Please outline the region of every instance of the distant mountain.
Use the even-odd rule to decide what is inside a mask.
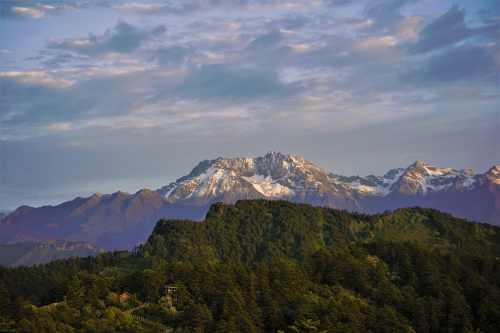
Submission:
[[[109,195],[97,193],[88,198],[77,198],[71,201],[55,206],[45,206],[38,208],[22,206],[0,221],[0,244],[10,244],[26,241],[42,241],[48,238],[61,239],[68,241],[83,241],[112,250],[130,248],[146,240],[158,219],[163,217],[201,219],[209,207],[188,207],[171,204],[154,191],[143,189],[132,195],[122,191]]]
[[[281,199],[353,211],[372,213],[409,206],[433,207],[467,219],[496,224],[500,224],[500,166],[494,166],[484,175],[476,175],[472,170],[468,169],[458,171],[450,168],[440,168],[417,161],[405,169],[401,168],[390,170],[385,176],[348,177],[332,174],[297,156],[271,152],[262,157],[229,159],[223,158],[202,161],[187,175],[168,185],[164,186],[156,191],[172,203],[197,206],[215,202],[233,203],[237,200],[258,198]]]
[[[484,174],[476,174],[470,169],[460,170],[440,168],[417,161],[408,167],[389,170],[384,176],[353,176],[349,177],[333,174],[297,156],[270,152],[263,157],[251,158],[220,158],[202,161],[187,175],[155,191],[143,189],[132,195],[122,191],[110,195],[97,193],[88,198],[77,198],[59,205],[36,208],[22,206],[0,220],[0,244],[34,241],[42,241],[48,238],[62,239],[68,241],[83,241],[112,250],[130,248],[146,240],[159,218],[185,218],[197,220],[203,219],[211,204],[216,202],[233,203],[242,199],[279,199],[372,214],[404,207],[417,206],[435,208],[469,220],[500,225],[500,166],[494,166]]]
[[[47,263],[53,260],[70,258],[72,256],[81,256],[79,257],[95,256],[100,253],[107,251],[103,248],[96,247],[88,243],[82,242],[70,242],[58,240],[48,239],[43,242],[33,242],[19,243],[12,245],[0,245],[0,264],[3,265],[13,267],[21,265],[30,266],[34,264],[40,264]]]

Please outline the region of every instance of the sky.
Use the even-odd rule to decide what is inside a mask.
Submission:
[[[436,166],[485,172],[500,161],[500,18],[498,1],[398,0],[377,1],[345,0],[311,1],[212,0],[160,1],[0,1],[0,208],[12,210],[21,205],[54,205],[93,193],[136,192],[142,188],[157,189],[189,173],[201,160],[222,157],[259,157],[272,150],[301,157],[328,171],[342,175],[383,175],[390,169],[409,166],[417,159]]]

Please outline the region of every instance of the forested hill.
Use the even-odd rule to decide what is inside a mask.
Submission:
[[[158,328],[134,319],[123,310],[143,304],[134,314],[173,328],[175,332],[237,333],[388,332],[422,333],[447,332],[473,332],[496,333],[500,324],[500,227],[466,221],[432,209],[406,208],[378,215],[368,215],[283,201],[245,200],[232,205],[213,204],[204,222],[184,220],[160,220],[146,244],[130,253],[126,251],[101,253],[96,257],[57,260],[47,264],[9,268],[0,265],[0,331],[23,332],[165,332]],[[125,291],[133,295],[130,303],[120,303],[118,296]],[[174,284],[177,290],[170,295],[165,293],[166,284]]]
[[[382,240],[395,241],[417,241],[429,248],[439,247],[449,253],[461,249],[478,253],[500,254],[500,227],[467,221],[433,209],[416,207],[399,209],[393,212],[387,211],[382,214],[370,215],[283,201],[251,200],[242,200],[233,205],[218,203],[212,205],[203,223],[186,220],[159,220],[152,234],[142,249],[146,256],[150,254],[164,258],[171,262],[175,260],[197,262],[203,261],[250,266],[253,263],[275,258],[292,258],[301,262],[320,249],[346,248],[350,245]]]

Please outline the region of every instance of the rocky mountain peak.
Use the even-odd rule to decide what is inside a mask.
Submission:
[[[210,201],[222,196],[226,198],[245,198],[256,197],[289,198],[293,197],[299,188],[301,192],[308,188],[312,193],[320,191],[320,196],[324,195],[321,188],[325,186],[332,187],[328,179],[330,173],[318,168],[313,164],[294,155],[286,155],[278,152],[270,151],[265,155],[257,158],[239,157],[231,159],[220,157],[214,160],[207,160],[200,162],[196,168],[187,176],[180,178],[175,182],[161,188],[156,191],[170,202],[196,202],[201,203]]]
[[[500,166],[496,165],[495,165],[491,168],[484,174],[485,178],[494,183],[499,184],[500,184]]]
[[[462,175],[474,176],[477,174],[470,169],[464,169],[459,171],[459,173]]]
[[[140,190],[133,194],[136,195],[149,195],[155,193],[155,192],[149,189],[144,188]]]
[[[427,166],[428,165],[424,162],[420,160],[416,160],[410,167],[415,168],[419,168]]]
[[[500,166],[496,165],[493,166],[493,167],[488,170],[487,174],[496,174],[496,175],[500,174]]]

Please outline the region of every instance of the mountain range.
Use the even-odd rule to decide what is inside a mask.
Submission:
[[[77,198],[59,205],[36,208],[22,206],[0,220],[0,244],[13,243],[23,240],[55,238],[70,241],[83,241],[111,249],[129,248],[146,240],[158,219],[162,217],[175,218],[203,219],[211,204],[217,202],[232,203],[244,199],[278,199],[367,213],[371,214],[411,206],[432,207],[469,220],[500,225],[500,166],[494,166],[484,174],[475,174],[471,169],[459,170],[448,168],[440,168],[418,161],[407,167],[389,170],[384,176],[341,176],[322,169],[298,156],[270,152],[263,157],[251,158],[220,158],[202,161],[187,175],[154,191],[143,189],[134,194],[121,191],[109,195],[96,193],[88,198]]]

